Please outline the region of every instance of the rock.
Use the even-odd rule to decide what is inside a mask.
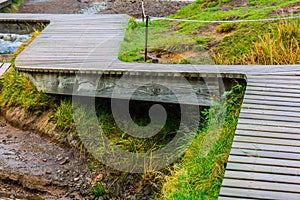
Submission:
[[[69,162],[69,158],[68,157],[66,158],[61,162],[58,164],[62,165],[67,164]]]
[[[94,177],[94,180],[90,183],[93,185],[94,185],[98,182],[102,181],[102,180],[104,176],[101,172],[95,179]]]
[[[47,162],[47,159],[44,159],[41,161],[46,162]]]
[[[47,169],[46,172],[46,174],[51,174],[52,173],[50,169]]]
[[[79,177],[77,177],[72,180],[75,182],[79,181]]]

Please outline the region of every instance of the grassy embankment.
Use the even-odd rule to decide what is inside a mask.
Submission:
[[[21,3],[23,3],[24,0],[12,0],[12,5],[9,7],[3,9],[3,12],[8,13],[14,13],[18,12],[18,7],[19,7]]]
[[[299,19],[281,21],[234,23],[208,23],[160,21],[151,21],[149,31],[149,53],[153,52],[160,57],[164,52],[169,54],[168,62],[173,62],[173,57],[181,57],[175,61],[186,63],[245,64],[291,64],[300,63],[299,51],[300,27]],[[249,1],[245,4],[234,1],[226,0],[222,1],[216,0],[201,0],[181,9],[177,14],[170,16],[172,18],[195,20],[248,20],[270,18],[282,16],[289,16],[290,14],[285,11],[281,11],[278,9],[289,7],[295,14],[300,13],[299,4],[298,0],[266,0],[262,1],[254,0]],[[131,23],[126,34],[126,39],[123,43],[119,57],[121,60],[130,62],[134,61],[143,62],[143,56],[142,52],[144,47],[145,23]]]
[[[299,63],[299,23],[292,21],[285,23],[280,22],[244,24],[227,24],[209,25],[201,23],[167,23],[163,21],[151,22],[152,32],[157,38],[150,38],[150,44],[154,49],[160,49],[159,54],[163,51],[174,52],[184,55],[184,51],[204,53],[209,52],[215,63],[221,64],[225,63],[232,64],[248,63],[271,64]],[[231,92],[227,93],[226,101],[203,111],[202,115],[205,119],[202,123],[211,124],[198,131],[197,136],[185,155],[176,163],[163,171],[152,175],[141,175],[141,181],[149,179],[151,183],[155,180],[165,180],[157,185],[162,190],[156,196],[162,199],[216,199],[219,191],[237,121],[244,90],[242,86],[235,86]],[[67,99],[61,99],[41,93],[32,85],[28,79],[22,76],[16,70],[11,70],[0,82],[0,108],[5,109],[16,107],[20,107],[33,114],[38,115],[49,109],[53,111],[53,119],[61,133],[61,138],[65,138],[70,134],[74,134],[76,139],[75,126],[73,121],[71,100]],[[172,17],[195,19],[211,19],[216,20],[232,18],[243,19],[255,19],[267,17],[271,11],[298,1],[249,1],[248,6],[235,8],[225,12],[219,10],[222,4],[217,1],[202,1],[194,3],[184,8]],[[98,120],[111,135],[111,139],[121,147],[136,151],[152,150],[158,147],[154,140],[142,141],[129,137],[116,128],[106,102],[99,102]],[[138,24],[131,22],[121,51],[120,58],[127,61],[142,61],[142,56],[138,54],[143,48],[143,23]],[[205,156],[200,156],[203,138],[212,132],[221,132],[221,136],[209,153]],[[217,113],[221,116],[226,116],[224,125],[218,125],[218,117],[211,117],[220,107],[223,112]],[[91,191],[95,194],[109,193],[109,190],[98,184]],[[190,60],[183,56],[180,62],[185,63],[202,62],[202,60]],[[163,132],[164,138],[168,141],[168,135],[172,130],[172,122],[170,129]],[[202,34],[197,34],[208,28],[207,26],[212,26],[213,31]],[[141,119],[141,124],[148,123],[146,119]],[[98,166],[91,166],[92,169]],[[287,53],[290,57],[285,56]]]

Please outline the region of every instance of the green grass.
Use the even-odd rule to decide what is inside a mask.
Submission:
[[[230,92],[226,93],[226,100],[219,104],[212,107],[204,112],[208,121],[207,122],[207,127],[200,131],[190,147],[181,161],[174,165],[170,175],[166,177],[159,199],[168,199],[173,200],[184,199],[188,200],[203,199],[217,199],[221,185],[225,170],[225,165],[227,162],[231,147],[232,141],[238,120],[239,113],[244,93],[244,87],[241,85],[236,85]],[[204,141],[208,135],[210,138],[221,135],[215,145],[207,152]],[[226,115],[224,124],[222,119]]]
[[[0,107],[3,108],[20,107],[31,113],[38,115],[50,108],[53,102],[53,98],[45,93],[38,91],[36,87],[31,83],[29,79],[22,75],[13,68],[4,75],[3,79],[0,80]]]
[[[18,11],[18,7],[25,1],[23,0],[12,0],[12,5],[9,7],[3,9],[4,12],[9,13],[17,13]]]
[[[282,22],[260,22],[232,23],[214,24],[191,22],[172,22],[163,20],[161,21],[154,21],[150,22],[150,34],[149,49],[159,49],[172,52],[179,52],[176,50],[180,49],[180,53],[187,51],[207,51],[211,56],[215,58],[215,64],[241,64],[241,60],[246,56],[251,56],[255,48],[254,44],[259,41],[267,34],[271,32],[271,34],[276,33],[276,29],[280,28]],[[184,7],[169,18],[175,18],[195,20],[217,20],[240,19],[248,20],[269,18],[278,16],[269,14],[275,10],[297,2],[299,0],[266,0],[262,1],[254,0],[248,1],[247,5],[239,7],[228,7],[224,12],[222,5],[231,1],[229,0],[199,0],[189,5]],[[144,50],[145,32],[144,23],[138,23],[134,28],[128,29],[125,40],[122,46],[120,54],[120,59],[127,62],[143,62],[143,55],[140,53]],[[192,61],[188,59],[182,63],[204,64],[201,60]],[[289,20],[290,23],[299,23],[299,20]],[[298,39],[289,39],[296,45]],[[212,25],[214,29],[206,29]],[[206,64],[211,64],[207,59]],[[292,59],[289,63],[295,63]],[[265,62],[267,65],[272,63]]]
[[[172,25],[168,23],[161,21],[150,21],[149,26],[149,35],[148,48],[149,52],[169,52],[177,54],[188,51],[197,52],[201,52],[206,51],[205,46],[206,42],[200,44],[197,39],[187,35],[179,33],[175,30],[172,29]],[[136,23],[132,18],[129,23],[123,43],[121,44],[121,48],[119,54],[119,59],[126,62],[143,62],[144,60],[145,36],[146,29],[145,27],[145,23]],[[187,63],[194,62],[189,60],[182,57],[181,61]]]
[[[96,183],[90,190],[90,193],[96,197],[99,197],[105,194],[105,190],[104,187],[103,187],[101,182]]]

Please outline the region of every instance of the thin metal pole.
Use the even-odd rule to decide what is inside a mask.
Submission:
[[[144,61],[147,62],[148,56],[148,51],[147,53],[148,49],[148,31],[149,21],[149,17],[147,14],[146,19],[146,29],[145,44],[145,56]]]

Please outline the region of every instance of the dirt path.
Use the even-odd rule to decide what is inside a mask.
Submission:
[[[36,199],[83,199],[84,194],[87,192],[85,189],[92,179],[87,164],[87,160],[69,148],[62,148],[42,138],[38,135],[28,131],[23,131],[15,128],[6,123],[3,119],[0,119],[0,197],[4,196],[8,197],[12,196],[22,198],[30,196]]]

